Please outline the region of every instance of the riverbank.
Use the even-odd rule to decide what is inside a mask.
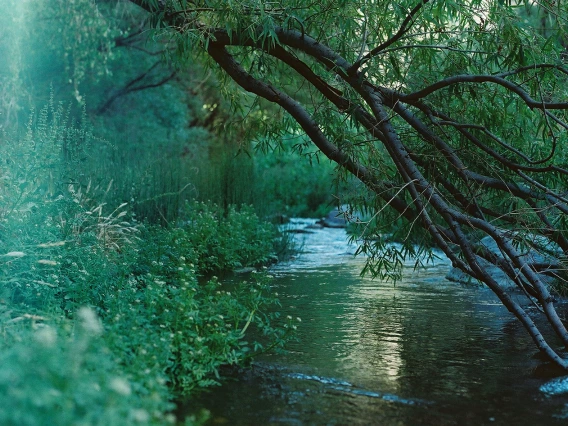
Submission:
[[[277,313],[268,309],[278,303],[266,273],[251,274],[247,282],[236,282],[226,289],[212,273],[263,264],[271,259],[275,233],[273,227],[260,221],[249,208],[231,208],[226,215],[213,206],[200,203],[188,204],[183,227],[165,227],[142,225],[129,218],[124,205],[110,214],[93,215],[88,206],[75,192],[31,214],[9,216],[2,224],[6,238],[0,242],[2,269],[2,290],[0,302],[0,400],[0,425],[84,424],[159,425],[176,423],[173,401],[218,383],[220,366],[243,364],[268,346],[279,347],[285,342],[291,329],[287,320],[277,320]],[[187,419],[186,424],[200,423],[196,417]]]

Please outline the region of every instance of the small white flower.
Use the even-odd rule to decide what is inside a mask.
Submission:
[[[134,421],[142,423],[146,423],[150,420],[150,416],[148,412],[146,410],[142,409],[132,409],[131,411],[131,415]]]
[[[57,339],[57,335],[56,331],[52,328],[48,326],[46,326],[37,331],[35,335],[36,340],[43,345],[48,347],[52,347],[55,343]]]
[[[110,381],[109,386],[109,387],[117,393],[122,395],[127,396],[131,394],[131,389],[130,385],[125,379],[117,377],[115,377]]]
[[[102,333],[103,327],[98,317],[92,308],[88,307],[82,307],[77,311],[77,316],[81,321],[83,328],[88,331],[92,333],[97,335]]]

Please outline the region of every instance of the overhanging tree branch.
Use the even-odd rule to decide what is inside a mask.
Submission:
[[[406,95],[402,94],[397,99],[408,104],[421,99],[433,93],[449,86],[465,83],[485,83],[489,82],[499,85],[516,94],[522,99],[529,108],[542,109],[555,109],[564,110],[568,109],[568,102],[543,102],[535,100],[523,89],[518,85],[509,81],[502,77],[491,75],[456,75],[439,81],[418,91]]]
[[[315,37],[302,25],[302,31],[276,24],[276,19],[267,25],[248,24],[242,31],[223,28],[222,20],[208,25],[208,19],[200,21],[198,13],[173,13],[176,3],[169,9],[162,3],[133,0],[153,13],[162,26],[169,26],[183,36],[193,30],[200,39],[201,47],[242,88],[279,105],[290,114],[316,146],[329,158],[358,178],[379,198],[388,203],[411,224],[419,223],[457,268],[487,284],[524,326],[540,350],[561,367],[568,369],[568,364],[551,347],[526,311],[494,277],[482,260],[502,270],[526,294],[536,299],[551,329],[568,347],[568,332],[555,310],[554,300],[539,271],[547,266],[527,261],[515,243],[524,233],[535,232],[555,242],[567,256],[568,243],[564,229],[554,226],[558,217],[568,213],[565,185],[549,186],[551,175],[566,176],[567,166],[554,163],[561,144],[542,154],[542,150],[528,154],[506,138],[501,138],[485,123],[462,123],[452,118],[452,92],[448,90],[443,103],[429,97],[445,88],[475,84],[482,90],[488,83],[499,86],[503,97],[522,101],[527,106],[525,114],[532,114],[532,109],[549,119],[547,130],[553,133],[553,126],[568,128],[562,117],[551,112],[568,110],[568,102],[536,100],[531,96],[526,81],[514,82],[507,78],[533,71],[567,74],[562,66],[536,61],[538,65],[516,67],[496,73],[492,70],[467,73],[461,72],[409,94],[400,93],[381,80],[381,72],[386,73],[388,65],[385,61],[369,76],[371,70],[359,71],[362,64],[371,59],[381,60],[380,52],[400,48],[393,45],[411,31],[428,1],[424,0],[413,7],[401,25],[393,31],[394,35],[360,57],[361,34],[355,33],[352,52],[344,45],[339,49],[323,42],[325,29],[317,29]],[[309,83],[317,92],[312,104],[303,105],[278,86],[278,80],[268,83],[250,73],[226,50],[227,45],[244,55],[269,55],[296,72],[299,81]],[[334,109],[333,117],[352,116],[369,135],[366,142],[335,144],[325,135],[332,123],[315,121],[314,115],[322,103]],[[395,166],[398,176],[389,176],[398,183],[391,183],[372,172],[378,146],[392,170]],[[480,243],[482,236],[492,237],[501,255],[497,256]],[[491,197],[506,199],[509,204],[487,204]],[[519,211],[512,211],[506,206],[519,204]],[[280,22],[284,10],[277,13]],[[267,15],[252,13],[256,18]],[[489,50],[479,49],[480,55]]]
[[[98,114],[104,114],[116,100],[131,93],[138,91],[159,87],[165,84],[174,78],[178,71],[172,71],[166,76],[154,82],[142,83],[142,81],[147,79],[148,75],[162,63],[161,59],[152,65],[148,70],[131,80],[122,88],[117,91],[102,105],[101,105],[97,111]]]

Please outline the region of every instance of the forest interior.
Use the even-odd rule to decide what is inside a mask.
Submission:
[[[380,280],[400,281],[409,260],[417,270],[438,258],[449,259],[453,281],[486,285],[524,328],[542,357],[565,373],[568,368],[568,331],[562,304],[568,293],[568,4],[562,0],[231,0],[5,0],[0,7],[0,258],[0,398],[0,424],[204,424],[209,415],[198,408],[184,418],[175,418],[176,402],[221,383],[226,366],[245,366],[267,352],[281,351],[294,335],[301,319],[278,314],[282,303],[271,284],[270,265],[292,256],[291,234],[276,226],[292,217],[322,217],[335,207],[349,223],[349,234],[364,262],[361,272]]]

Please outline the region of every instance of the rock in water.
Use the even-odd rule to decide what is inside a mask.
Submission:
[[[540,386],[539,390],[543,393],[549,396],[564,394],[568,393],[568,376],[562,376],[564,377],[559,377],[551,380]]]
[[[327,214],[319,223],[325,227],[332,228],[344,228],[348,225],[344,214],[342,210],[338,208],[335,208]]]
[[[554,243],[541,236],[533,235],[532,242],[536,247],[540,247],[543,249],[528,248],[522,252],[521,260],[528,264],[545,265],[549,265],[554,268],[559,265],[558,257],[562,253],[560,248]],[[479,259],[479,265],[488,270],[495,280],[503,287],[508,289],[517,288],[517,286],[502,270],[483,259]],[[448,280],[466,284],[477,283],[477,281],[457,268],[452,268],[446,277]],[[501,251],[492,237],[486,236],[479,241],[479,246],[493,253],[499,257],[503,258]],[[547,275],[541,274],[542,281],[546,284],[551,284],[553,278]]]
[[[347,205],[343,205],[338,208],[337,207],[328,213],[325,217],[321,219],[318,223],[325,227],[334,228],[345,228],[349,222],[357,222],[363,220],[363,216],[360,212],[354,211]]]

